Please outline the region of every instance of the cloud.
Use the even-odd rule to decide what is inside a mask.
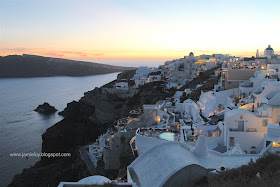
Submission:
[[[102,53],[91,54],[82,52],[72,51],[61,51],[60,53],[66,54],[79,55],[81,57],[96,56],[94,57],[100,56],[104,56],[104,54]]]
[[[94,56],[104,56],[104,54],[91,54]]]
[[[25,48],[3,48],[0,50],[6,51],[19,52],[25,51],[29,51],[31,49]]]
[[[64,54],[60,54],[52,52],[48,52],[50,53],[44,53],[43,55],[54,57],[64,57]]]
[[[48,55],[54,57],[66,57],[66,58],[68,57],[69,59],[68,55],[72,55],[84,58],[89,57],[99,57],[104,56],[104,53],[88,53],[76,51],[56,51],[54,52],[50,52],[42,54],[44,55]]]
[[[55,52],[51,52],[43,54],[46,55],[57,57],[67,57],[69,55],[73,55],[82,57],[86,57],[89,55],[83,52],[69,51],[57,51]]]
[[[68,51],[61,51],[61,53],[68,54],[81,55],[86,55],[86,54],[82,52]]]
[[[91,51],[87,52],[77,51],[59,50],[49,50],[42,48],[23,48],[17,47],[19,48],[0,48],[0,51],[4,52],[4,54],[9,54],[16,53],[20,54],[21,53],[32,54],[46,56],[61,58],[61,57],[68,58],[96,58],[104,56],[104,53],[102,52],[97,52]]]

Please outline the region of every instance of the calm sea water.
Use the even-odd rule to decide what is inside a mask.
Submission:
[[[22,78],[0,79],[0,179],[1,183],[0,186],[7,186],[12,180],[14,175],[22,172],[23,168],[28,168],[40,159],[35,157],[24,158],[18,157],[11,157],[9,153],[18,153],[41,152],[41,146],[42,142],[41,135],[50,127],[63,118],[57,114],[46,116],[33,111],[38,105],[47,102],[56,107],[60,111],[64,109],[68,103],[74,100],[78,101],[82,97],[85,92],[101,86],[115,79],[116,79],[118,73],[112,73],[110,74],[82,77],[60,77],[38,78]]]

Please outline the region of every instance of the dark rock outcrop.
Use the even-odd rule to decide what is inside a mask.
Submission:
[[[95,110],[95,106],[94,105],[90,105],[86,103],[81,101],[82,102],[73,101],[72,102],[67,104],[67,106],[64,111],[59,112],[59,115],[61,115],[68,119],[71,119],[77,121],[87,121],[89,116],[93,114],[94,114]]]
[[[49,103],[45,102],[43,104],[38,106],[34,111],[45,114],[51,114],[56,112],[58,110],[56,109],[55,108],[55,107],[50,105]]]
[[[24,169],[22,173],[15,176],[12,182],[9,186],[18,187],[55,187],[62,181],[77,181],[87,176],[91,175],[87,168],[87,167],[80,155],[77,151],[73,152],[70,157],[66,157],[62,159],[53,160],[53,163],[46,164],[41,161],[37,162],[33,167],[28,169]]]

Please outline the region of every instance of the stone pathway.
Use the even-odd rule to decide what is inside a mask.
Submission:
[[[81,147],[79,151],[82,158],[86,164],[92,175],[96,175],[98,173],[96,168],[92,162],[88,154],[87,147],[88,149],[88,145]]]

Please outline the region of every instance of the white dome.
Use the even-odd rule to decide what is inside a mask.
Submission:
[[[270,44],[269,46],[268,44],[268,48],[266,48],[264,52],[266,56],[267,55],[273,55],[274,53],[273,47],[272,49]]]
[[[84,178],[79,181],[78,180],[78,184],[93,184],[102,185],[106,183],[110,183],[111,181],[111,180],[103,176],[97,175],[93,176],[92,176]]]

